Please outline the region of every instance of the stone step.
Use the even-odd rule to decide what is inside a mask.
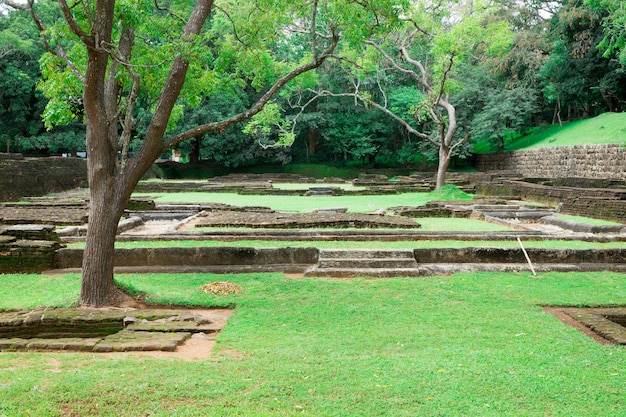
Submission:
[[[416,268],[391,268],[387,269],[379,268],[318,268],[316,267],[309,270],[304,273],[304,277],[328,277],[343,278],[366,277],[416,277],[423,276],[423,270]]]
[[[422,264],[417,268],[380,269],[376,268],[323,268],[313,267],[303,274],[307,277],[322,277],[345,278],[368,277],[413,277],[444,276],[461,272],[517,272],[531,274],[528,264],[518,263],[471,264],[467,263],[456,264],[446,263],[440,264]],[[595,264],[583,263],[581,264],[544,264],[534,265],[537,274],[554,271],[566,272],[612,271],[626,273],[626,264]]]
[[[320,259],[320,260],[317,266],[320,268],[383,268],[387,269],[408,268],[417,268],[417,263],[414,258],[410,259],[388,258],[365,259],[359,258],[346,258],[344,259]]]
[[[417,268],[417,263],[414,257],[409,258],[333,258],[329,259],[323,258],[319,260],[318,267],[323,268],[374,268],[397,269],[404,269]]]
[[[496,205],[478,204],[473,206],[474,210],[478,210],[499,211],[504,211],[519,210],[521,206],[517,205],[502,204]]]
[[[319,258],[322,259],[369,259],[387,259],[391,258],[410,259],[414,259],[414,255],[413,250],[409,249],[403,250],[379,250],[357,249],[325,249],[319,251]]]

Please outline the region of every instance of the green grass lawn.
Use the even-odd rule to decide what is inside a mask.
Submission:
[[[529,133],[523,136],[515,135],[511,136],[510,132],[505,132],[505,150],[510,151],[547,147],[585,145],[590,144],[606,144],[613,143],[626,144],[626,113],[607,113],[595,117],[578,121],[564,123],[562,126],[558,124],[542,126],[534,129]],[[485,142],[479,142],[474,145],[474,152],[479,153],[486,153],[499,151],[495,145]]]
[[[322,228],[316,230],[360,230],[364,232],[368,230],[387,230],[404,231],[409,230],[429,232],[440,231],[440,232],[447,231],[481,232],[500,231],[512,231],[513,229],[505,226],[480,220],[465,218],[439,218],[430,217],[426,218],[415,218],[414,220],[422,226],[418,229],[374,229],[352,228],[341,228],[337,229],[329,228]],[[194,228],[189,230],[224,230],[225,228],[213,227],[203,227],[199,228]],[[243,230],[260,230],[257,228],[243,228]],[[227,230],[239,230],[237,229],[232,229],[226,228]]]
[[[159,304],[236,305],[236,311],[218,339],[212,359],[200,362],[144,358],[120,354],[108,355],[65,353],[0,353],[0,415],[15,416],[421,416],[615,416],[626,415],[626,350],[622,347],[602,346],[540,309],[542,305],[614,305],[626,303],[626,274],[602,273],[545,273],[534,279],[529,273],[514,274],[494,273],[457,274],[450,277],[334,280],[289,278],[281,274],[214,275],[118,275],[119,284],[145,294],[148,301]],[[77,300],[79,276],[6,275],[3,279],[0,309],[12,309],[38,305],[67,305]],[[243,286],[243,293],[221,298],[203,293],[197,288],[208,281],[227,279]]]
[[[205,203],[214,203],[229,204],[237,206],[266,206],[276,210],[288,212],[309,212],[315,208],[346,207],[352,212],[371,212],[381,208],[404,205],[413,206],[420,206],[433,200],[428,193],[408,193],[380,196],[361,195],[357,196],[333,196],[321,197],[299,196],[265,195],[242,195],[234,193],[209,193],[196,192],[192,193],[134,193],[133,197],[152,196],[156,203],[187,203],[192,204]]]
[[[339,188],[343,190],[350,191],[357,191],[364,190],[367,188],[363,186],[356,186],[351,183],[335,183],[329,184],[321,183],[323,184],[299,183],[273,183],[272,186],[274,188],[284,190],[307,190],[312,187],[324,187]]]

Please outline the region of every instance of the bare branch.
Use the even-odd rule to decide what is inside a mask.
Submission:
[[[327,96],[334,97],[352,97],[362,102],[366,106],[371,106],[381,111],[391,117],[403,126],[409,133],[429,142],[438,147],[440,144],[424,133],[419,131],[412,126],[405,120],[387,108],[374,101],[364,97],[357,92],[351,93],[333,93],[329,91],[323,90],[318,92],[318,97],[323,97]]]
[[[450,153],[452,153],[457,148],[465,142],[470,138],[473,132],[471,131],[467,133],[461,140],[450,147]]]
[[[444,71],[440,84],[436,99],[434,103],[441,106],[446,107],[444,104],[448,102],[442,98],[445,90],[445,84],[447,81],[453,65],[454,63],[454,58],[455,56],[453,52],[448,61],[448,64]]]
[[[311,27],[310,29],[312,46],[313,60],[315,60],[318,58],[317,43],[316,20],[317,12],[318,0],[313,0],[313,3],[311,17]]]
[[[214,5],[215,8],[223,13],[230,22],[232,27],[234,37],[243,45],[247,47],[248,46],[249,46],[239,35],[237,31],[237,28],[234,21],[231,17],[229,13],[223,8],[217,5]]]
[[[425,30],[419,25],[417,23],[415,20],[408,18],[400,18],[400,20],[411,23],[411,25],[415,28],[415,32],[413,33],[417,32],[421,33],[426,36],[432,36],[429,32]],[[411,39],[413,36],[412,34]]]
[[[404,60],[418,68],[422,76],[420,77],[419,82],[429,91],[433,89],[428,82],[427,72],[425,68],[422,63],[410,57],[406,48],[404,46],[400,48]]]
[[[18,3],[11,0],[0,0],[0,4],[4,4],[9,7],[13,9],[20,10],[27,12],[29,11],[29,6],[32,6],[32,0],[31,3],[30,1],[28,6],[22,3]]]
[[[406,74],[417,81],[421,84],[423,84],[422,78],[415,72],[411,70],[404,68],[397,63],[395,59],[388,54],[376,42],[369,40],[364,43],[372,46],[381,53],[386,60],[398,71],[402,73]]]
[[[383,105],[386,109],[387,105],[387,96],[386,92],[383,88],[381,84],[380,79],[379,77],[376,77],[376,81],[378,88],[381,93],[383,97]]]
[[[184,24],[188,23],[187,22],[186,20],[177,14],[173,12],[170,8],[166,7],[163,7],[158,4],[158,0],[154,0],[153,2],[155,6],[156,9],[160,11],[166,11],[171,16],[182,22]]]

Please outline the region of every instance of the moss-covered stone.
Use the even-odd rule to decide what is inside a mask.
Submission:
[[[72,308],[65,309],[43,308],[38,309],[4,313],[0,314],[0,350],[12,351],[27,350],[64,350],[106,352],[145,351],[155,350],[166,351],[173,351],[193,334],[216,335],[224,325],[225,318],[223,309],[200,314],[193,311],[170,309],[94,309]]]

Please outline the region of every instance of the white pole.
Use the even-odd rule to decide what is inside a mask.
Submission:
[[[521,241],[519,237],[517,237],[517,240],[526,259],[533,274],[533,276],[536,276],[536,273],[534,269],[531,261]]]

